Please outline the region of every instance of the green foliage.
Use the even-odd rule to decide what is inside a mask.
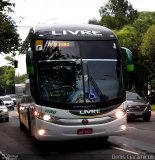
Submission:
[[[5,58],[8,62],[9,65],[14,66],[14,63],[15,59],[9,56],[6,56]]]
[[[126,0],[109,0],[108,3],[101,7],[99,10],[101,17],[100,24],[109,28],[114,29],[119,29],[126,25],[126,24],[130,24],[133,23],[136,18],[137,18],[138,14],[137,10],[134,10],[131,4]]]
[[[154,37],[155,33],[155,25],[151,25],[153,26],[150,26],[145,34],[144,33],[143,39],[140,50],[141,50],[141,53],[143,57],[145,57],[144,61],[143,61],[146,68],[147,68],[147,72],[148,74],[149,80],[153,79],[155,76],[155,35]]]
[[[155,111],[155,105],[151,105],[151,110],[154,111]]]
[[[4,90],[5,94],[7,93],[11,93],[12,92],[12,88],[14,88],[15,82],[15,69],[13,67],[9,66],[4,66],[0,67],[0,91],[1,89]]]
[[[93,18],[93,19],[88,21],[89,24],[92,24],[99,25],[100,23],[97,19]]]
[[[0,15],[0,54],[5,53],[3,54],[12,53],[14,56],[15,52],[16,50],[17,52],[19,45],[20,47],[20,43],[19,34],[17,33],[17,29],[15,23],[10,16],[7,15],[8,12],[12,12],[13,11],[11,7],[15,5],[12,3],[7,2],[9,1],[0,1],[0,12],[1,10]]]
[[[17,75],[15,78],[15,80],[16,84],[25,83],[26,79],[28,79],[28,75],[26,74],[22,74],[24,75]]]
[[[124,27],[120,30],[116,32],[117,35],[121,46],[124,46],[131,49],[132,50],[137,47],[136,44],[137,36],[137,32],[136,28],[135,28],[132,26],[127,25],[127,26]]]
[[[155,12],[150,12],[146,11],[144,12],[139,12],[139,15],[132,25],[132,26],[136,28],[138,33],[141,34],[141,38],[143,35],[152,24],[155,24]]]
[[[124,46],[128,48],[133,52],[135,59],[135,72],[134,77],[136,85],[136,86],[141,85],[142,85],[148,81],[155,77],[155,56],[154,54],[155,52],[153,48],[155,40],[154,36],[155,34],[154,29],[149,32],[149,35],[147,29],[154,24],[155,16],[155,12],[140,12],[139,15],[132,25],[127,25],[120,29],[121,30],[116,30],[114,31],[118,37],[121,46]]]
[[[141,53],[144,55],[146,55],[150,57],[151,59],[151,60],[155,61],[155,25],[151,25],[153,26],[150,26],[145,34],[144,34],[142,43],[141,48]]]
[[[16,5],[14,3],[10,3],[9,1],[0,0],[0,11],[4,11],[11,12],[13,11],[11,7]]]

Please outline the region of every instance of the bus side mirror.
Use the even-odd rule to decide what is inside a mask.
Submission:
[[[127,72],[133,72],[134,70],[134,64],[127,64]]]
[[[27,68],[27,72],[29,75],[33,75],[34,74],[34,70],[33,59],[33,54],[31,50],[29,50],[26,55],[26,60]]]
[[[127,65],[125,67],[127,72],[133,72],[134,70],[133,53],[132,55],[132,53],[128,48],[122,47],[121,48],[121,53],[123,58],[123,62],[126,62],[122,64]]]

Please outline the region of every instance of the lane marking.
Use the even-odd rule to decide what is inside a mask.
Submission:
[[[4,155],[1,151],[0,154],[2,156],[2,160],[10,160],[9,159],[6,155],[5,157],[5,153]],[[4,158],[5,158],[6,159],[4,159]]]
[[[137,155],[139,155],[139,153],[128,150],[117,147],[111,147],[114,149],[126,152],[131,153]]]
[[[135,127],[127,127],[133,129],[138,129]]]

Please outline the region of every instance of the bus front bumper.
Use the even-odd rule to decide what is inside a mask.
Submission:
[[[35,124],[36,122],[36,128],[33,128],[33,134],[36,139],[42,141],[57,141],[70,140],[86,138],[104,137],[113,136],[117,136],[124,135],[126,132],[126,120],[127,118],[125,114],[124,116],[120,118],[110,122],[102,124],[88,125],[78,125],[70,126],[60,125],[44,121],[40,119],[36,119]]]

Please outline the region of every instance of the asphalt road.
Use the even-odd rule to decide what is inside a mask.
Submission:
[[[155,159],[155,113],[153,113],[150,122],[144,122],[140,119],[128,123],[128,130],[126,136],[114,137],[110,137],[107,143],[106,143],[100,139],[82,140],[71,141],[61,142],[50,142],[42,143],[39,145],[34,144],[32,139],[27,133],[20,131],[18,119],[16,111],[10,111],[10,122],[0,122],[0,151],[1,153],[0,160],[4,157],[10,160],[50,160],[104,160],[133,159],[131,160],[140,159],[151,159],[151,160]]]

